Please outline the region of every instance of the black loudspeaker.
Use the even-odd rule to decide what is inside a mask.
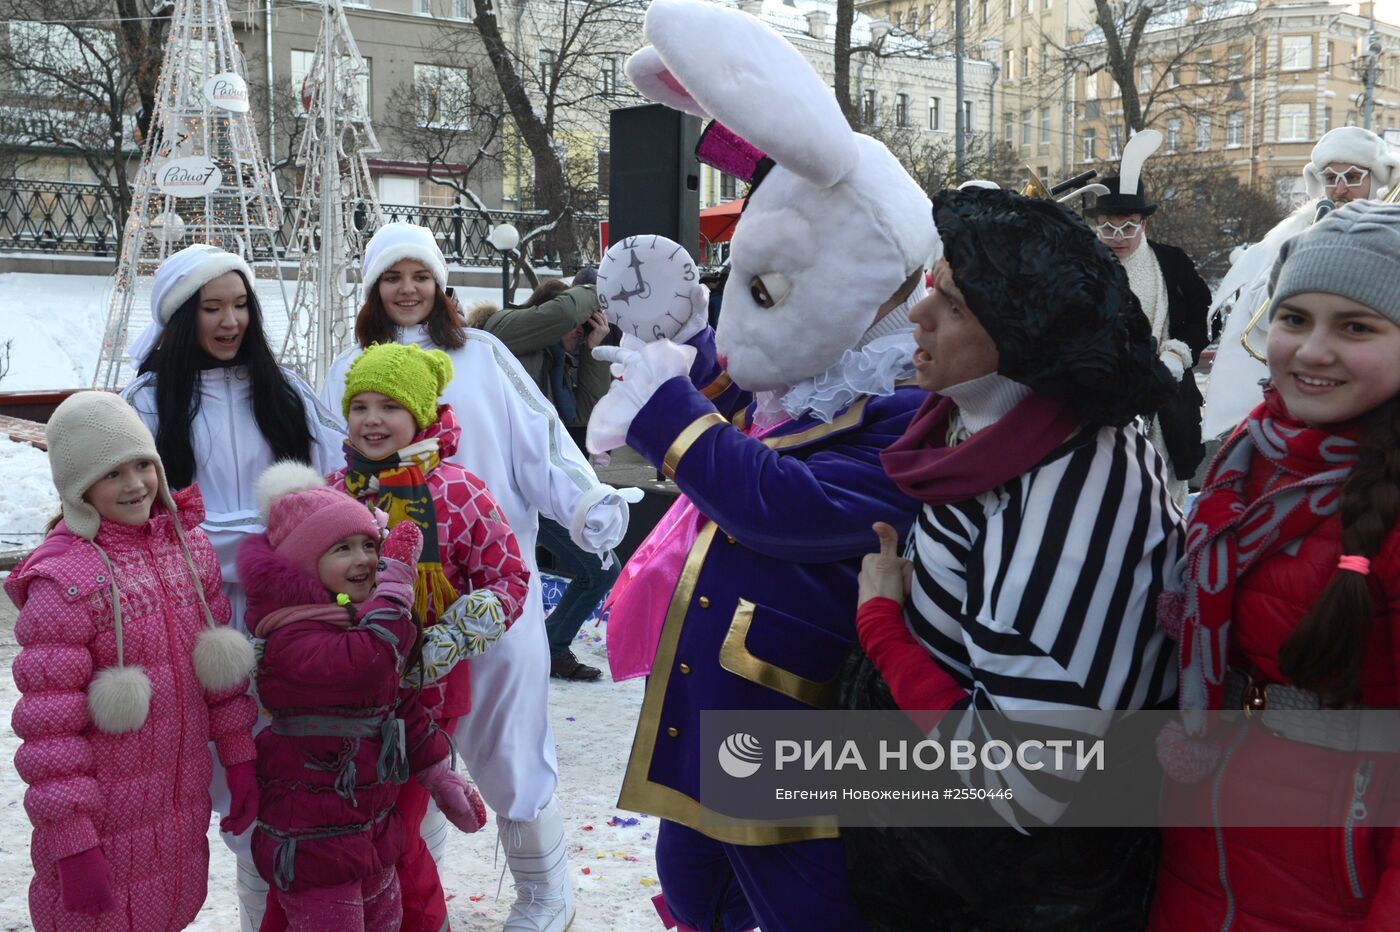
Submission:
[[[609,241],[614,244],[631,235],[653,234],[664,236],[683,245],[693,258],[699,256],[699,164],[694,155],[701,128],[699,118],[658,104],[611,110],[610,121]]]

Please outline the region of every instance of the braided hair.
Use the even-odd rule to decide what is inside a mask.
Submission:
[[[1318,692],[1327,706],[1340,706],[1355,700],[1359,692],[1361,661],[1372,623],[1373,605],[1368,575],[1339,570],[1282,646],[1279,653],[1279,669],[1297,685]],[[1376,556],[1400,517],[1400,395],[1373,409],[1363,420],[1363,432],[1356,463],[1341,489],[1342,553],[1371,559]]]

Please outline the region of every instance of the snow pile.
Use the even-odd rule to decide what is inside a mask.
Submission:
[[[92,385],[102,345],[107,313],[109,277],[103,276],[7,273],[0,276],[0,356],[8,342],[10,371],[0,380],[0,391],[15,391],[86,387]]]
[[[14,550],[31,549],[40,542],[46,523],[59,512],[59,498],[53,486],[47,454],[28,444],[13,441],[0,434],[0,487],[6,491],[0,498],[0,550]]]

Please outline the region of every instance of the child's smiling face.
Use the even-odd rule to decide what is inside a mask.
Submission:
[[[317,562],[317,574],[319,580],[330,592],[346,594],[353,603],[361,603],[368,598],[375,585],[378,556],[378,539],[365,534],[354,534],[340,540],[330,546]]]
[[[372,460],[384,459],[398,450],[411,444],[418,429],[412,414],[396,400],[376,392],[365,391],[355,395],[350,404],[347,421],[351,441],[356,448]]]
[[[159,486],[158,472],[153,461],[149,459],[135,459],[119,465],[101,478],[88,489],[84,497],[98,512],[103,519],[130,526],[140,526],[148,520]]]

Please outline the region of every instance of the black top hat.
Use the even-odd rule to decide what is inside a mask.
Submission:
[[[1145,218],[1156,211],[1157,205],[1149,203],[1143,192],[1144,186],[1139,182],[1135,193],[1127,194],[1120,193],[1120,176],[1109,176],[1098,181],[1109,188],[1109,193],[1099,195],[1093,206],[1086,208],[1085,213],[1090,216],[1139,214]]]

